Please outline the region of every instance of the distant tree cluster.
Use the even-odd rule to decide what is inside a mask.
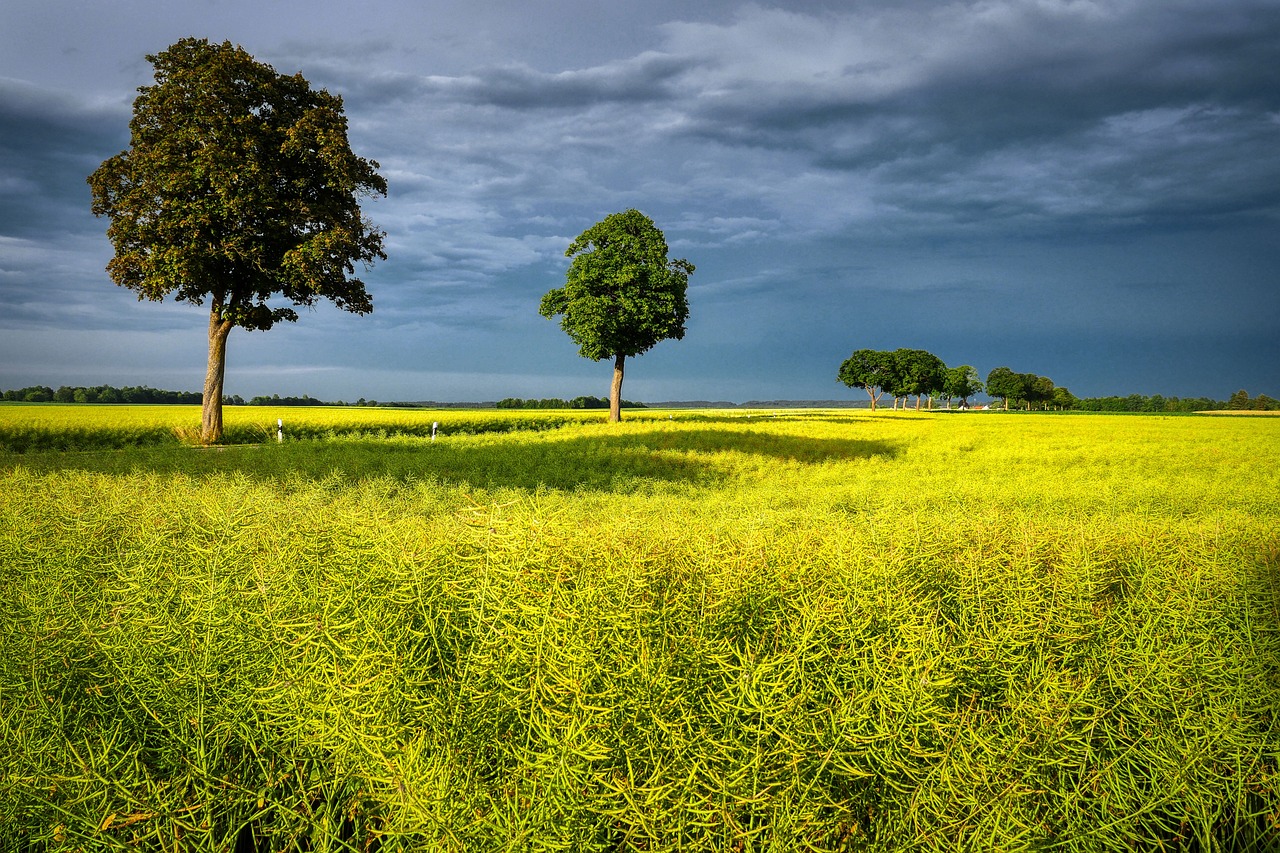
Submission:
[[[505,398],[497,402],[497,407],[503,409],[610,409],[610,399],[590,396],[580,396],[567,401],[559,398],[526,399],[518,398]],[[621,400],[620,404],[622,408],[647,408],[643,403]]]
[[[970,396],[984,391],[990,397],[1000,400],[1005,411],[1012,407],[1033,410],[1158,413],[1226,410],[1249,411],[1280,411],[1280,402],[1264,394],[1252,399],[1244,389],[1235,392],[1226,402],[1209,399],[1136,395],[1078,399],[1065,387],[1058,386],[1048,377],[1030,373],[1018,373],[1005,366],[995,368],[988,374],[985,384],[979,381],[977,371],[967,364],[949,369],[937,356],[923,350],[901,348],[891,351],[859,349],[841,364],[837,379],[847,385],[867,390],[873,411],[885,393],[894,399],[894,409],[908,397],[915,396],[917,410],[926,399],[931,409],[935,396],[948,404],[957,399],[965,406]]]
[[[868,393],[872,410],[876,409],[880,399],[887,393],[894,401],[894,409],[901,400],[904,408],[909,397],[915,396],[917,411],[921,408],[923,399],[928,401],[928,408],[932,409],[935,396],[945,401],[949,409],[952,399],[967,405],[968,398],[982,391],[983,387],[974,368],[968,364],[950,368],[938,357],[924,350],[900,348],[892,351],[857,350],[840,365],[837,380],[850,387],[862,388]]]
[[[1126,396],[1113,396],[1079,399],[1074,407],[1078,411],[1107,412],[1166,413],[1178,413],[1227,409],[1227,403],[1207,398],[1192,398],[1166,397],[1159,395],[1148,396],[1135,394]]]
[[[1226,410],[1247,411],[1280,411],[1280,402],[1264,394],[1252,399],[1251,400],[1246,390],[1242,389],[1231,395],[1225,406]]]
[[[1006,367],[997,367],[989,373],[986,385],[987,394],[1002,401],[1004,409],[1008,410],[1011,403],[1029,411],[1033,408],[1067,410],[1075,408],[1078,400],[1067,388],[1055,386],[1050,378],[1030,373],[1017,373]]]
[[[329,402],[320,400],[305,394],[300,397],[290,396],[282,397],[277,394],[270,396],[255,396],[248,401],[247,405],[254,406],[306,406],[310,407],[321,406],[346,406],[343,401]]]
[[[194,392],[158,390],[144,386],[128,386],[121,388],[108,385],[90,386],[68,386],[64,385],[55,390],[48,386],[30,386],[25,388],[4,391],[0,398],[6,401],[29,402],[87,403],[173,404],[201,404],[202,394]]]

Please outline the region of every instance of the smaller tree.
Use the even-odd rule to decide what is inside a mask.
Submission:
[[[982,391],[983,385],[975,368],[969,365],[962,365],[946,370],[941,397],[946,400],[949,408],[951,399],[958,399],[967,406],[968,398]]]
[[[1023,398],[1026,402],[1028,412],[1033,403],[1047,406],[1053,397],[1054,384],[1050,378],[1027,373],[1024,377],[1024,389]]]
[[[867,349],[861,349],[853,352],[851,356],[842,363],[838,371],[837,380],[849,387],[863,389],[869,394],[871,411],[875,411],[879,400],[884,393],[888,392],[896,395],[900,380],[898,364],[892,353]]]
[[[1011,399],[1019,399],[1023,386],[1020,376],[1007,367],[1002,366],[994,369],[989,373],[986,382],[986,393],[1001,400],[1004,408],[1007,412]]]
[[[938,357],[925,350],[899,348],[892,353],[897,366],[897,374],[900,378],[899,387],[895,390],[904,395],[916,395],[916,410],[920,409],[922,396],[929,396],[931,405],[933,395],[942,391],[945,383],[946,366]]]
[[[625,358],[642,354],[667,338],[682,339],[688,314],[687,278],[696,268],[685,259],[669,260],[665,237],[652,220],[635,209],[610,215],[584,232],[566,249],[565,256],[572,258],[565,286],[544,294],[538,311],[546,318],[561,316],[561,327],[578,346],[581,356],[596,361],[612,357],[615,363],[610,393],[609,422],[621,421],[621,395]]]
[[[1054,387],[1050,403],[1060,410],[1069,410],[1075,408],[1078,401],[1076,397],[1065,387]]]

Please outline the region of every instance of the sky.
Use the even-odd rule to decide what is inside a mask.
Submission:
[[[386,258],[361,275],[375,303],[372,315],[354,316],[324,303],[267,332],[233,331],[228,344],[226,394],[484,402],[509,397],[607,396],[612,364],[584,359],[556,322],[537,314],[541,295],[563,285],[571,240],[610,213],[637,207],[665,233],[671,256],[693,262],[686,333],[628,361],[623,397],[637,401],[865,398],[835,381],[839,365],[854,349],[926,348],[948,364],[1040,374],[1082,397],[1139,394],[1225,399],[1239,388],[1280,398],[1280,2],[1272,0],[801,0],[774,3],[656,0],[380,0],[365,4],[324,0],[7,0],[0,15],[0,387],[112,384],[198,391],[207,361],[207,307],[141,301],[108,278],[107,221],[92,216],[86,176],[126,146],[133,99],[154,71],[145,58],[188,36],[239,44],[261,61],[343,96],[353,151],[379,163],[390,193],[363,206],[385,237]]]

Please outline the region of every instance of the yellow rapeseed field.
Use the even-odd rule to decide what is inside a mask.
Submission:
[[[176,438],[195,409],[0,406],[0,645],[0,847],[37,849],[368,850],[990,850],[1275,849],[1280,835],[1280,420],[1256,418],[835,411],[645,411],[611,427],[595,412],[226,409],[241,444],[203,450]],[[275,443],[275,417],[286,419],[285,441]],[[119,440],[134,428],[154,439]]]

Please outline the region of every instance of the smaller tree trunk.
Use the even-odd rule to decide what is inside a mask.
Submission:
[[[220,317],[219,305],[215,304],[210,313],[208,360],[202,402],[201,444],[214,444],[223,438],[223,417],[222,404],[225,368],[226,342],[233,323]]]
[[[621,421],[621,390],[623,382],[625,356],[619,353],[615,358],[613,375],[610,392],[610,408],[608,422],[616,423]]]

